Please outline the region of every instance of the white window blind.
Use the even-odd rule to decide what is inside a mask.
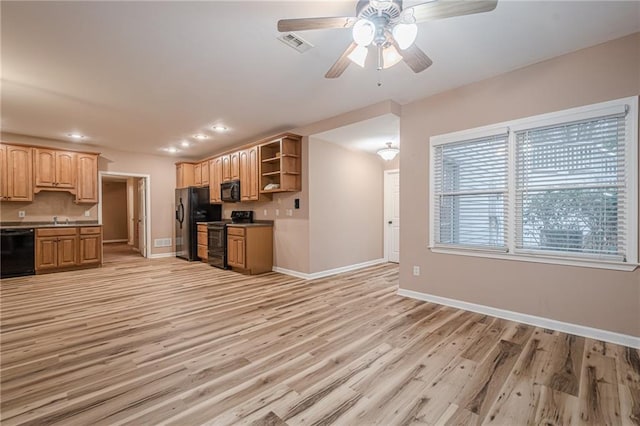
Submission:
[[[432,137],[430,141],[430,247],[435,252],[631,271],[638,265],[638,97],[630,97],[491,125]]]
[[[541,128],[535,128],[516,132],[516,249],[523,251],[560,252],[570,255],[584,255],[619,261],[625,261],[625,238],[627,227],[627,195],[625,189],[625,113]]]
[[[435,245],[446,246],[451,245],[506,250],[506,207],[508,203],[507,180],[508,146],[507,134],[435,146],[434,154],[434,188],[433,201],[435,205]]]

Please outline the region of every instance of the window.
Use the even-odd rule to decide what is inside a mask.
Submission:
[[[634,269],[637,262],[637,225],[638,221],[637,190],[638,171],[637,98],[633,97],[509,122],[431,138],[431,162],[430,245],[433,251],[628,270]]]

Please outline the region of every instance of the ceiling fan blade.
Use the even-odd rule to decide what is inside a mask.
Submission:
[[[358,19],[355,17],[322,17],[318,18],[309,18],[287,19],[278,20],[278,32],[300,31],[320,29],[347,28],[351,28]]]
[[[414,44],[404,50],[400,49],[396,41],[394,39],[392,43],[407,64],[416,74],[423,71],[433,64],[432,60],[426,55],[427,54]]]
[[[421,4],[405,9],[402,14],[410,14],[415,18],[415,22],[422,22],[458,16],[492,11],[496,8],[498,1],[494,0],[437,0],[430,2]]]
[[[347,56],[356,48],[357,44],[354,42],[352,42],[328,71],[325,75],[325,78],[330,78],[330,79],[339,77],[347,68],[351,61]]]

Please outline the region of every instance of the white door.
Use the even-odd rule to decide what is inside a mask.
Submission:
[[[400,209],[399,205],[400,197],[400,191],[399,170],[386,170],[384,177],[385,228],[385,256],[388,261],[398,263],[400,258],[400,251],[399,242],[400,236],[399,232],[400,226]]]
[[[138,181],[138,189],[137,187],[139,211],[138,214],[139,216],[137,225],[139,238],[138,245],[140,252],[143,257],[147,257],[146,236],[146,216],[147,212],[146,199],[146,190],[145,192],[146,184],[145,179],[141,178]]]

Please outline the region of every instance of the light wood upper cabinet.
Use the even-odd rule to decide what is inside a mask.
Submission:
[[[61,188],[71,188],[75,187],[76,181],[76,153],[61,151],[55,151],[56,161],[55,160],[56,167],[55,171],[56,179],[56,187]]]
[[[209,161],[210,183],[210,203],[220,203],[223,201],[221,199],[220,184],[223,178],[223,162],[222,157],[218,157],[213,159]]]
[[[200,163],[193,165],[194,173],[194,185],[197,186],[201,186],[202,184],[202,170],[201,163]]]
[[[204,161],[200,163],[201,173],[201,185],[204,186],[208,186],[210,183],[210,178],[209,161]]]
[[[35,182],[37,188],[63,188],[67,189],[74,188],[76,183],[76,153],[51,149],[36,148],[35,153]]]
[[[0,145],[0,200],[4,200],[7,195],[7,172],[6,151],[6,145]]]
[[[32,201],[34,192],[33,183],[33,150],[31,147],[7,145],[3,144],[0,156],[0,189],[3,201]]]
[[[55,157],[55,151],[46,149],[35,149],[35,167],[36,171],[35,176],[35,184],[39,187],[54,187],[56,182]]]
[[[231,180],[239,180],[240,178],[239,161],[240,152],[237,152],[230,154],[230,166]]]
[[[185,188],[194,185],[194,176],[195,178],[194,163],[176,163],[176,188]]]
[[[97,203],[98,199],[97,177],[98,161],[98,155],[94,154],[89,154],[79,153],[77,156],[77,176],[76,199],[76,203]]]
[[[240,152],[236,152],[222,156],[222,172],[223,182],[240,179],[240,168],[239,164],[240,156]]]
[[[222,161],[222,182],[226,182],[231,180],[231,168],[230,155],[225,155],[221,157]]]
[[[200,186],[210,186],[210,203],[221,203],[220,190],[220,183],[236,180],[240,181],[240,195],[241,201],[258,201],[271,198],[271,193],[280,192],[293,192],[301,190],[301,140],[300,136],[290,133],[283,133],[278,136],[248,145],[243,150],[227,153],[199,163],[176,163],[177,187],[181,188],[193,185]]]
[[[259,200],[260,194],[259,189],[259,150],[257,146],[255,146],[240,152],[240,161],[241,201],[255,201]]]

